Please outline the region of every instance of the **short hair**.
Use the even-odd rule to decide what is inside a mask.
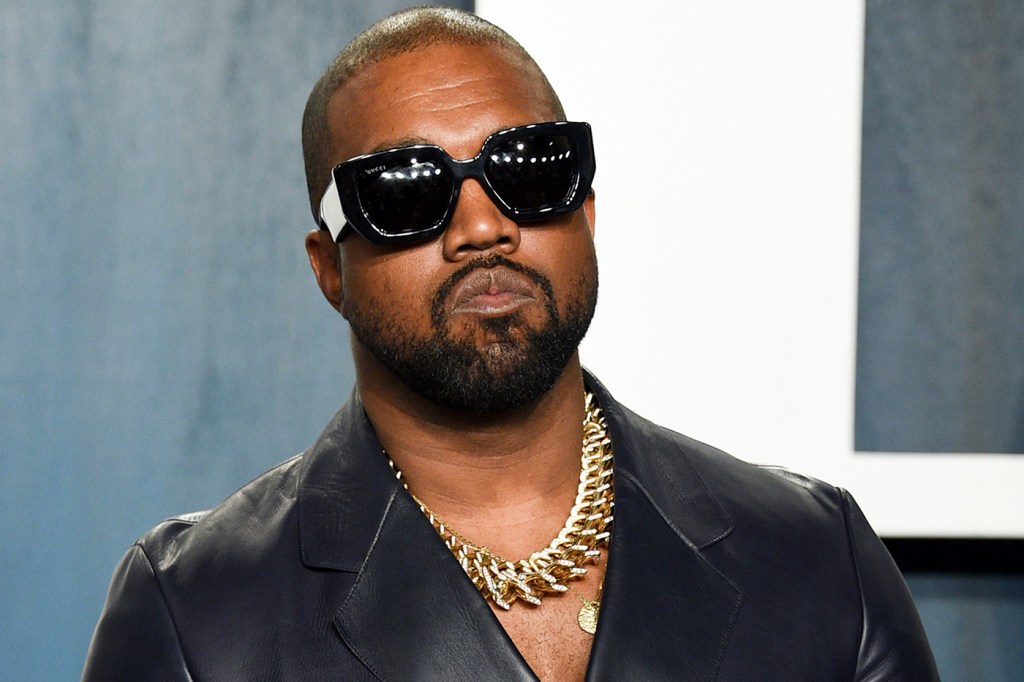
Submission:
[[[314,219],[319,221],[319,201],[330,180],[330,152],[332,144],[327,121],[328,102],[335,92],[363,69],[387,58],[437,44],[454,45],[494,46],[523,61],[527,69],[536,77],[540,94],[559,120],[564,120],[565,116],[560,100],[541,69],[523,47],[506,32],[474,14],[453,8],[430,6],[413,8],[395,13],[374,24],[351,41],[330,64],[314,86],[306,103],[302,121],[302,142],[308,193]]]

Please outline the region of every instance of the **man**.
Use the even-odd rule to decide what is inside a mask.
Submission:
[[[86,679],[507,680],[518,679],[937,680],[920,622],[897,569],[847,493],[795,474],[755,467],[645,421],[619,404],[580,365],[577,349],[597,304],[592,141],[587,124],[566,122],[556,94],[528,55],[506,33],[469,14],[429,7],[400,13],[374,26],[348,46],[314,87],[303,120],[303,136],[311,205],[321,228],[307,234],[306,247],[320,290],[350,324],[357,379],[355,392],[310,450],[266,473],[210,512],[168,520],[141,539],[119,565],[86,662]]]

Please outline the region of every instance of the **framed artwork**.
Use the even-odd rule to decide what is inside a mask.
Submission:
[[[874,440],[865,415],[872,411],[897,424],[888,431],[928,430],[908,420],[921,399],[910,394],[908,415],[881,400],[879,390],[907,389],[906,363],[934,364],[921,394],[934,400],[951,382],[950,365],[935,364],[910,347],[905,355],[866,357],[864,347],[894,345],[884,334],[923,334],[915,307],[893,301],[892,279],[864,287],[861,279],[878,271],[897,281],[913,268],[894,255],[885,268],[865,267],[861,255],[886,260],[888,244],[862,246],[872,233],[862,228],[862,219],[895,219],[918,210],[912,203],[896,209],[881,191],[905,192],[900,177],[886,173],[885,147],[895,145],[881,126],[882,138],[861,140],[865,122],[878,123],[862,104],[880,102],[887,85],[865,98],[865,6],[863,2],[824,3],[788,1],[759,7],[711,3],[652,3],[652,12],[637,13],[613,2],[517,3],[481,0],[476,10],[516,35],[542,66],[562,98],[569,119],[591,122],[597,148],[597,240],[601,284],[597,316],[581,351],[583,360],[622,401],[646,417],[750,461],[783,465],[850,489],[879,533],[891,537],[1024,538],[1020,488],[1024,485],[1024,456],[988,445],[974,452],[950,438],[915,450],[916,441]],[[1015,367],[997,366],[986,376],[1020,375],[1020,350],[1007,348]],[[1023,320],[1020,292],[1006,290],[1010,310]],[[946,253],[942,246],[912,236],[919,249]],[[864,314],[865,297],[876,299],[875,321]],[[1024,421],[1019,382],[1015,418],[1017,427]],[[904,372],[894,385],[864,383]],[[865,170],[863,199],[861,155],[878,166]],[[902,314],[902,332],[888,328]],[[882,62],[880,76],[897,68]],[[1024,258],[1024,247],[1005,260]]]

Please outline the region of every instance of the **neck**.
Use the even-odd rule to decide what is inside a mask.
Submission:
[[[356,342],[357,384],[367,415],[388,455],[401,471],[412,493],[463,534],[511,556],[525,555],[545,545],[562,525],[573,502],[579,480],[584,404],[584,385],[578,357],[575,353],[551,390],[529,405],[499,413],[471,414],[431,403],[409,389]],[[504,530],[495,535],[496,520]]]

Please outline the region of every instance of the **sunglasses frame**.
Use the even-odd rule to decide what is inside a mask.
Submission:
[[[514,127],[495,132],[486,138],[476,156],[465,160],[455,160],[438,145],[416,145],[396,148],[355,157],[334,167],[331,179],[320,203],[320,227],[329,231],[336,242],[341,240],[348,226],[374,245],[403,245],[427,240],[444,232],[449,225],[460,194],[462,182],[468,177],[478,180],[490,198],[505,216],[519,223],[537,221],[578,210],[589,194],[596,166],[594,155],[591,126],[583,122],[555,121]],[[362,207],[355,179],[360,172],[374,170],[384,162],[399,155],[404,159],[415,153],[425,153],[435,162],[439,161],[452,175],[453,187],[444,215],[430,226],[413,231],[396,234],[386,232],[378,228]],[[509,137],[528,131],[531,136],[547,133],[569,137],[576,157],[575,183],[563,201],[555,206],[524,210],[508,205],[492,185],[485,172],[486,159],[491,150]]]

